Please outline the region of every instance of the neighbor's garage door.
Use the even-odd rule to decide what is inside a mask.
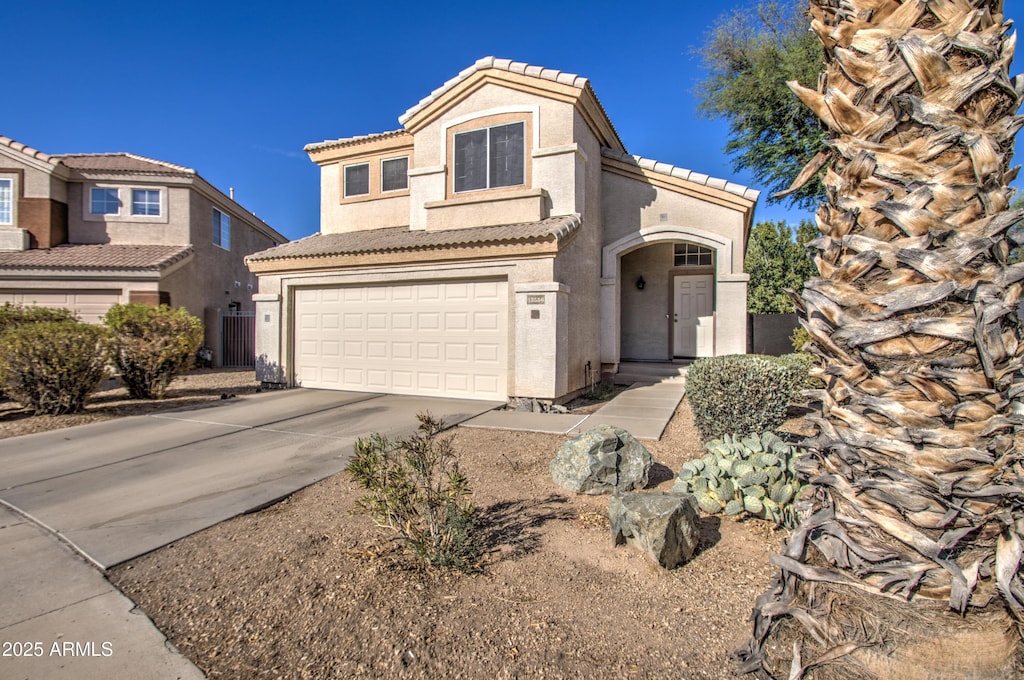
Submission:
[[[114,305],[119,303],[121,291],[116,289],[103,290],[33,289],[0,289],[0,304],[7,302],[20,305],[65,308],[74,312],[80,320],[89,323],[99,323],[106,312]]]
[[[296,381],[303,387],[478,399],[506,400],[508,342],[507,282],[485,280],[356,287],[308,288],[295,292],[295,349]]]

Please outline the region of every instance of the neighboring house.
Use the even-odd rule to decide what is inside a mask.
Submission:
[[[742,265],[758,192],[729,182],[627,154],[587,78],[489,56],[462,72],[398,118],[403,130],[307,145],[306,151],[321,168],[321,233],[248,257],[249,267],[261,280],[256,298],[258,378],[308,387],[503,400],[522,396],[559,402],[581,391],[628,360],[669,361],[675,358],[740,353],[746,351],[746,277]]]
[[[183,307],[207,324],[207,343],[217,352],[220,312],[252,311],[256,280],[244,263],[245,256],[288,240],[203,179],[195,170],[127,153],[48,155],[0,135],[0,302],[71,308],[83,321],[96,322],[113,304],[135,302]]]

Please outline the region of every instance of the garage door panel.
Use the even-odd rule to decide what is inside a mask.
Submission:
[[[304,386],[328,388],[503,400],[507,392],[507,283],[500,281],[456,282],[322,289],[323,294],[312,294],[310,290],[296,294],[296,346],[298,350],[296,373]],[[340,348],[340,355],[331,355],[323,350],[328,340]],[[319,320],[314,324],[302,323],[309,315]],[[340,319],[340,328],[331,324],[330,319]],[[334,368],[333,374],[321,369]]]
[[[122,290],[118,289],[83,289],[79,288],[55,289],[35,289],[14,288],[0,291],[0,304],[7,302],[20,305],[49,307],[70,309],[81,321],[88,323],[100,323],[105,313],[114,305],[120,303]]]

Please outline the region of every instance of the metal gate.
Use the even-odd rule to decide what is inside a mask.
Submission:
[[[255,311],[233,311],[222,314],[220,320],[221,356],[221,365],[225,367],[255,367]]]

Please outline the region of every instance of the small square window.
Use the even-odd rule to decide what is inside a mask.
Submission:
[[[160,190],[152,190],[132,189],[132,215],[153,216],[160,216]]]
[[[679,243],[674,246],[674,265],[678,267],[681,266],[712,266],[714,253],[711,249],[694,244],[686,243]]]
[[[9,178],[0,178],[0,224],[5,225],[9,225],[13,223],[13,180]]]
[[[344,197],[369,195],[369,163],[365,163],[355,165],[345,166],[344,171]]]
[[[382,192],[404,190],[408,188],[408,157],[403,157],[399,158],[387,159],[381,161],[381,188]]]
[[[226,250],[230,250],[230,216],[216,209],[213,209],[212,238],[214,244]]]
[[[115,215],[119,214],[120,208],[120,201],[118,195],[118,189],[114,188],[91,188],[91,202],[90,212],[94,215]]]

